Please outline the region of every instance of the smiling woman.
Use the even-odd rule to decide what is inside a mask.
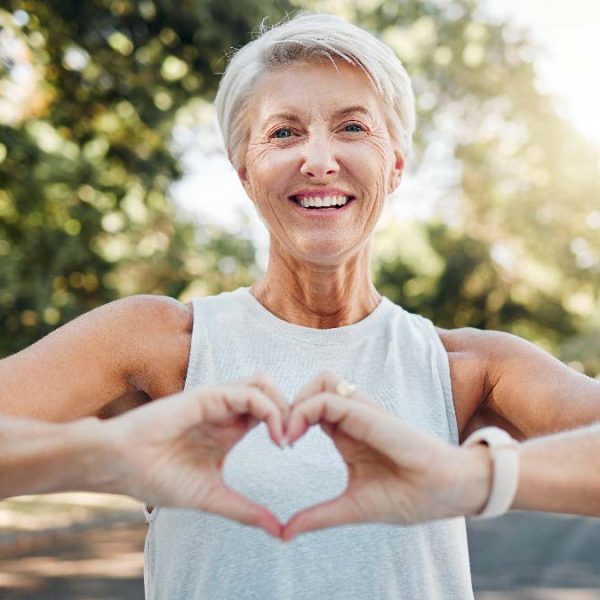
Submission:
[[[600,417],[600,384],[578,374],[527,342],[498,332],[436,329],[430,320],[409,313],[380,295],[370,278],[372,235],[387,195],[399,186],[415,123],[413,95],[406,72],[391,50],[370,33],[330,15],[305,15],[267,31],[236,53],[223,76],[216,103],[230,159],[270,233],[270,254],[266,275],[250,287],[195,300],[188,306],[166,298],[144,297],[124,299],[91,312],[0,364],[0,405],[4,412],[60,420],[101,412],[117,397],[154,398],[202,384],[223,384],[262,372],[270,374],[277,397],[307,401],[325,392],[350,400],[339,384],[340,377],[352,381],[363,399],[453,445],[483,424],[499,424],[521,439],[588,422]],[[158,506],[146,513],[150,524],[146,546],[146,591],[153,600],[257,598],[264,600],[323,598],[341,600],[434,598],[451,600],[473,598],[464,520],[451,519],[405,527],[383,522],[311,532],[283,547],[278,537],[214,515]],[[265,506],[283,523],[302,509],[341,494],[353,501],[353,482],[380,472],[382,465],[367,459],[368,469],[359,473],[342,437],[326,427],[310,429],[291,450],[282,451],[272,443],[265,426],[248,414],[224,424],[222,429],[196,431],[209,449],[220,439],[214,469],[240,495]],[[200,490],[214,504],[222,485]],[[373,497],[385,493],[374,480]],[[334,370],[337,376],[322,376],[323,370]],[[249,524],[248,513],[236,520]],[[428,459],[418,452],[417,463]]]
[[[282,262],[275,257],[285,253],[288,261],[322,263],[348,258],[369,239],[382,212],[384,199],[398,185],[404,162],[400,144],[392,138],[386,124],[385,109],[376,89],[362,70],[345,62],[320,60],[312,63],[279,68],[258,80],[245,110],[250,125],[245,151],[238,164],[238,173],[248,195],[253,201],[271,233],[271,261],[274,266]]]

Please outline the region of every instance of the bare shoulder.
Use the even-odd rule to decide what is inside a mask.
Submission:
[[[171,358],[181,341],[185,341],[191,334],[193,318],[191,305],[187,305],[166,296],[150,295],[136,295],[117,300],[97,308],[81,316],[50,334],[48,338],[59,338],[66,343],[76,345],[79,339],[83,336],[98,348],[108,351],[105,355],[106,359],[122,363],[123,371],[134,372],[136,361],[144,361],[146,356],[152,356],[154,347],[160,344],[164,350],[169,350]]]
[[[141,390],[153,398],[180,391],[183,387],[189,355],[193,322],[193,311],[191,303],[185,304],[165,296],[141,295],[125,298],[114,303],[112,310],[119,313],[119,322],[123,324],[121,335],[127,342],[128,350],[124,358],[131,385],[137,390]]]
[[[112,313],[108,321],[114,326],[117,320],[121,325],[119,332],[119,338],[125,351],[116,354],[119,358],[118,370],[125,377],[126,391],[104,406],[96,415],[103,417],[112,417],[143,404],[149,400],[181,391],[185,383],[193,323],[193,309],[191,303],[185,304],[166,296],[148,295],[139,295],[122,299],[105,306],[106,310]]]
[[[484,361],[490,366],[490,361],[494,362],[498,360],[512,357],[517,358],[528,353],[544,353],[541,349],[520,337],[509,333],[493,330],[481,330],[474,328],[445,329],[437,328],[438,333],[445,348],[448,353],[463,355],[477,361]]]
[[[470,329],[438,330],[442,342],[448,353],[457,420],[463,438],[477,428],[488,425],[499,425],[521,439],[588,423],[600,417],[600,382],[575,371],[543,349],[524,339],[505,332]]]
[[[121,299],[101,307],[97,311],[103,310],[119,316],[125,326],[136,327],[142,325],[157,329],[164,328],[170,331],[185,331],[191,333],[193,318],[193,312],[191,303],[185,304],[167,296],[149,295],[137,295]]]
[[[484,369],[492,387],[511,364],[522,364],[523,360],[552,363],[556,366],[562,365],[559,361],[537,346],[518,336],[505,332],[491,330],[485,331],[473,328],[464,328],[452,330],[446,330],[438,328],[438,332],[443,344],[451,359],[463,361],[470,361],[472,366],[479,365]]]
[[[436,328],[441,341],[448,354],[448,360],[450,367],[450,377],[452,384],[452,394],[458,429],[463,435],[468,429],[474,416],[485,401],[492,388],[492,382],[490,376],[491,357],[490,352],[497,334],[504,335],[499,332],[493,331],[484,331],[470,327],[455,329],[446,329]]]
[[[0,413],[56,420],[75,418],[96,413],[117,399],[133,394],[142,395],[147,399],[178,391],[183,387],[191,338],[192,308],[173,299],[159,296],[133,296],[109,303],[82,315],[52,332],[21,352],[0,361],[0,377],[3,383],[0,390]]]

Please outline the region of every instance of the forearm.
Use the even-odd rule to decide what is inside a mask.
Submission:
[[[0,426],[0,497],[74,490],[115,492],[115,484],[107,469],[111,463],[111,445],[105,433],[103,423],[95,419],[86,419],[64,424],[53,424],[23,419],[1,418]]]
[[[520,474],[518,491],[512,508],[516,510],[531,510],[580,514],[595,516],[600,516],[600,423],[583,428],[531,440],[522,444],[520,450]]]
[[[517,492],[511,510],[554,512],[600,516],[600,424],[529,440],[519,446],[519,478]],[[457,476],[456,501],[451,508],[452,516],[462,514],[469,516],[478,514],[484,507],[491,488],[491,464],[488,450],[482,445],[476,445],[469,448],[460,448],[461,457],[456,463]]]

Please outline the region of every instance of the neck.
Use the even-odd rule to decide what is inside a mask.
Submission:
[[[267,273],[251,286],[252,293],[261,304],[276,316],[286,321],[302,326],[321,329],[338,327],[358,322],[371,313],[381,301],[381,297],[372,282],[370,272],[371,245],[369,243],[357,254],[339,263],[325,265],[306,262],[277,251],[273,244],[271,245]]]

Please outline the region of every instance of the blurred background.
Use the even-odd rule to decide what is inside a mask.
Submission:
[[[268,239],[222,150],[211,103],[229,53],[255,35],[264,19],[269,26],[301,8],[338,14],[376,33],[396,51],[411,75],[417,99],[419,125],[408,172],[398,192],[389,200],[375,239],[375,282],[382,294],[444,327],[469,326],[507,330],[531,340],[581,372],[600,377],[600,79],[596,61],[600,53],[600,5],[593,0],[572,0],[568,3],[533,0],[140,0],[0,0],[0,358],[18,351],[83,312],[120,297],[141,293],[164,294],[183,300],[251,284],[264,270]],[[0,502],[0,598],[142,598],[143,523],[138,503],[120,497],[68,494]],[[600,525],[592,519],[516,514],[494,521],[469,525],[477,598],[600,598]]]

